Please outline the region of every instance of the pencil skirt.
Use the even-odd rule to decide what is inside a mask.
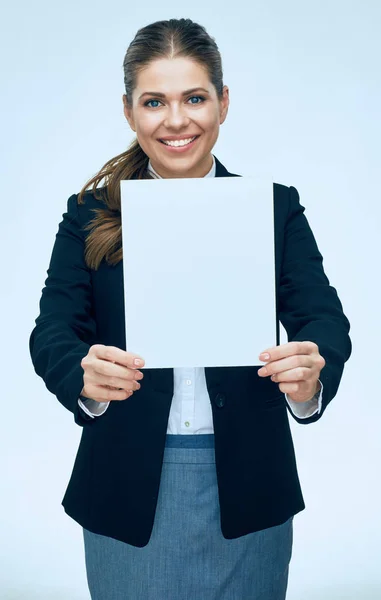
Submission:
[[[92,600],[285,600],[293,538],[293,516],[283,524],[234,539],[225,539],[221,533],[213,434],[196,435],[167,435],[158,501],[152,534],[148,545],[141,548],[83,529],[87,580]]]

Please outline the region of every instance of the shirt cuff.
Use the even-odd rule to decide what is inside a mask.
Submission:
[[[93,418],[97,416],[101,416],[108,408],[109,402],[98,402],[94,400],[89,398],[87,399],[83,398],[82,400],[78,397],[78,404],[87,415]]]
[[[322,382],[318,380],[321,385],[321,389],[309,400],[305,402],[296,402],[290,399],[287,394],[285,394],[286,400],[289,405],[291,410],[295,416],[302,419],[311,417],[316,413],[320,414],[322,407],[322,402],[323,386]]]

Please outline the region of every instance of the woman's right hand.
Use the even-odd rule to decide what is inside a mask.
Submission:
[[[98,402],[107,402],[115,400],[125,400],[141,387],[138,381],[144,377],[143,373],[139,371],[139,367],[144,367],[145,361],[138,355],[125,351],[113,346],[107,346],[99,344],[91,346],[88,353],[81,361],[81,365],[84,370],[84,386],[80,395],[94,400]],[[134,364],[136,359],[140,360],[141,364]]]

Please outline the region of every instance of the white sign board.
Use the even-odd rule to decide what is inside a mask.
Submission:
[[[276,315],[274,237],[273,184],[270,179],[265,181],[250,177],[130,180],[121,180],[121,198],[124,288],[127,351],[137,353],[145,359],[145,368],[228,366],[260,365],[258,355],[267,348],[276,345]]]

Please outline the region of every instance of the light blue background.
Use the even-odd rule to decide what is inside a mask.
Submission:
[[[179,2],[101,2],[90,0],[61,3],[42,1],[10,3],[2,9],[1,59],[2,176],[1,201],[2,287],[2,398],[0,439],[2,443],[0,596],[7,599],[76,600],[88,598],[80,527],[65,515],[60,504],[70,475],[81,430],[34,373],[27,348],[54,240],[68,198],[109,159],[125,150],[132,136],[122,110],[123,79],[122,62],[128,45],[139,27],[163,18],[190,17],[203,24],[216,39],[223,56],[225,83],[230,86],[231,107],[214,152],[230,171],[248,175],[271,171],[276,182],[296,186],[323,255],[326,273],[337,290],[352,325],[353,354],[346,368],[338,394],[320,422],[306,427],[291,422],[307,509],[295,518],[295,540],[287,600],[374,599],[381,597],[380,556],[380,332],[379,168],[380,162],[380,3],[376,1],[244,1],[230,4],[196,0],[182,9]]]

